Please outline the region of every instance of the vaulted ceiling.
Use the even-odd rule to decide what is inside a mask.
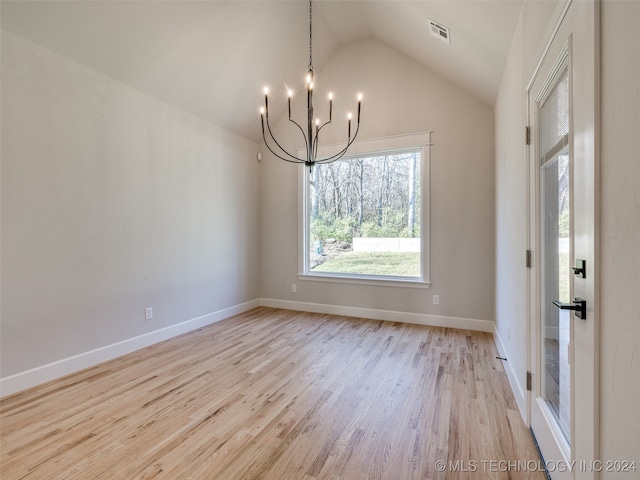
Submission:
[[[259,124],[257,113],[263,85],[301,84],[308,62],[308,4],[307,0],[279,1],[274,0],[156,1],[111,0],[47,1],[1,0],[0,15],[2,28],[50,49],[115,79],[248,138],[259,140]],[[313,64],[317,72],[342,45],[368,38],[378,39],[439,74],[491,105],[495,102],[508,52],[523,0],[442,0],[438,1],[368,0],[340,1],[316,0],[314,4],[313,45]],[[451,29],[451,44],[447,45],[429,34],[428,17]]]

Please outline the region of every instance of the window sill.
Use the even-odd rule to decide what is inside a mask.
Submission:
[[[364,275],[353,275],[334,273],[307,273],[305,274],[298,274],[298,279],[308,281],[316,281],[330,283],[336,283],[366,285],[391,287],[429,289],[431,283],[420,278],[404,277],[380,277]]]

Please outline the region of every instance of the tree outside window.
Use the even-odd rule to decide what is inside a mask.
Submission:
[[[344,159],[332,163],[316,165],[306,177],[307,184],[306,235],[308,253],[305,273],[328,273],[342,275],[359,275],[418,279],[423,277],[421,257],[422,251],[422,203],[421,178],[423,167],[422,148],[398,152],[365,154]]]

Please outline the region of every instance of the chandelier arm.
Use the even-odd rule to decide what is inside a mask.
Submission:
[[[319,134],[322,129],[327,125],[333,122],[331,121],[333,120],[329,120],[317,128],[316,133],[313,144],[314,146],[314,159],[317,158],[317,152],[319,144]]]
[[[319,134],[323,127],[333,122],[330,120],[318,127],[314,141],[314,162],[317,157],[317,153],[319,145]]]
[[[313,153],[313,161],[315,164],[315,160],[317,157],[318,144],[319,144],[318,140],[319,134],[319,129],[317,129],[313,141],[313,147],[312,145]]]
[[[297,127],[300,129],[300,133],[302,133],[302,138],[304,138],[304,142],[306,146],[307,142],[307,137],[304,133],[304,131],[298,122],[290,118],[289,121],[294,124]]]
[[[359,131],[359,122],[357,125],[356,131],[354,135],[348,142],[346,146],[340,151],[334,155],[326,158],[314,161],[316,163],[329,163],[337,160],[344,156],[350,146],[355,140]]]
[[[313,163],[316,163],[318,147],[317,134],[316,136],[316,140],[314,145],[313,156]]]
[[[330,120],[317,128],[316,133],[313,144],[314,151],[313,154],[314,161],[313,159],[314,164],[317,157],[317,153],[319,145],[319,134],[323,127],[333,122]]]
[[[326,122],[320,126],[319,125],[318,132],[318,133],[327,125],[333,122],[330,120]]]
[[[295,124],[299,129],[305,141],[305,146],[307,153],[307,159],[310,159],[310,155],[308,143],[303,129],[300,124],[299,124],[295,121],[289,117],[289,121]],[[299,157],[296,156],[297,159],[300,160]]]
[[[267,141],[265,136],[263,133],[263,138],[266,145],[270,152],[278,158],[287,162],[299,164],[301,164],[305,163],[304,161],[296,157],[292,157],[293,159],[283,157],[273,149],[271,147]]]
[[[291,154],[287,150],[283,148],[275,138],[271,130],[269,121],[267,116],[266,120],[267,128],[269,133],[272,140],[282,152],[290,158],[292,162],[297,163],[304,163],[304,160],[302,160],[296,156]],[[277,154],[270,148],[269,148],[274,154],[280,158],[283,158]],[[268,145],[265,137],[265,143],[268,147]],[[265,136],[264,131],[263,133],[263,139]]]

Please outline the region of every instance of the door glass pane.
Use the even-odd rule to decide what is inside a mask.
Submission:
[[[542,278],[541,291],[541,325],[542,395],[558,427],[569,444],[570,436],[570,378],[569,351],[571,311],[558,309],[552,302],[557,299],[564,303],[570,303],[570,260],[571,256],[569,187],[570,183],[568,140],[568,80],[565,72],[540,108],[541,128],[541,202],[541,255]]]
[[[568,178],[568,155],[564,153],[547,162],[542,170],[544,189],[543,193],[544,211],[543,264],[544,285],[542,311],[543,317],[541,337],[542,338],[543,380],[543,395],[568,442],[570,421],[569,403],[570,395],[570,374],[568,358],[570,311],[557,308],[552,302],[556,299],[568,304],[570,299],[569,270],[569,209],[567,188]]]
[[[558,82],[545,101],[541,111],[542,134],[541,138],[542,142],[541,148],[543,153],[547,153],[552,151],[556,145],[563,142],[569,132],[569,103],[568,76],[566,72]]]

